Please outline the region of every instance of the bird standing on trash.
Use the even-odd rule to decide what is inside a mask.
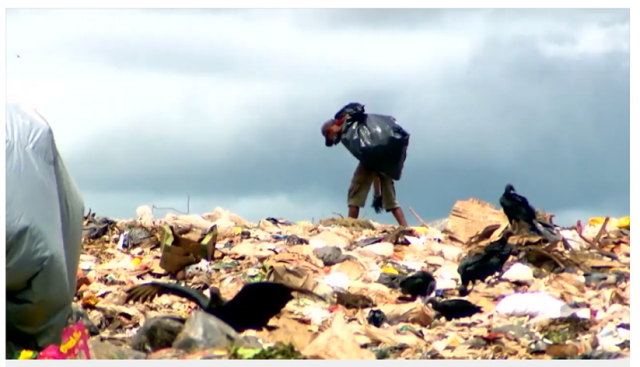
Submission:
[[[480,254],[473,255],[469,255],[462,259],[457,269],[461,279],[461,283],[458,290],[461,297],[468,294],[468,287],[471,282],[472,286],[477,280],[482,281],[498,272],[501,272],[506,262],[509,258],[515,246],[508,243],[509,238],[513,235],[511,231],[506,231],[498,240],[487,245]]]
[[[413,298],[420,297],[424,302],[424,299],[435,291],[436,285],[436,281],[432,274],[428,272],[424,271],[418,271],[400,282],[400,289],[402,293],[410,295]]]
[[[401,207],[397,201],[394,183],[393,179],[381,173],[369,170],[359,163],[354,173],[348,192],[347,205],[348,203],[348,217],[357,219],[359,215],[359,210],[365,206],[366,199],[373,183],[374,189],[373,207],[377,214],[383,209],[392,214],[400,226],[408,226],[407,222]],[[321,128],[322,135],[325,139],[325,146],[331,147],[339,143],[347,121],[356,121],[354,122],[366,121],[367,115],[364,110],[364,105],[357,103],[349,103],[336,113],[333,119],[326,121]]]
[[[500,199],[500,204],[512,227],[515,223],[520,222],[525,223],[531,231],[542,234],[536,225],[536,212],[525,197],[517,194],[513,185],[507,183],[503,194]]]
[[[461,318],[473,316],[478,313],[482,312],[482,308],[464,299],[453,299],[438,301],[434,298],[430,298],[427,302],[437,312],[448,321]]]
[[[210,299],[201,292],[194,289],[176,284],[159,282],[154,282],[138,285],[127,290],[127,296],[125,302],[136,301],[146,302],[151,300],[155,297],[165,294],[169,294],[182,297],[197,304],[202,310],[218,318],[230,326],[239,333],[249,329],[260,330],[266,326],[269,320],[280,312],[288,302],[293,300],[292,291],[322,299],[319,295],[307,290],[291,287],[281,283],[264,281],[246,284],[233,299],[225,302],[221,296],[219,289],[215,287],[210,288]]]

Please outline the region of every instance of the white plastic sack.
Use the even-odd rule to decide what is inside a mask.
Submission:
[[[576,311],[578,317],[588,318],[589,314],[588,310],[575,310],[568,306],[565,302],[561,301],[546,293],[540,292],[533,292],[531,293],[517,293],[509,295],[502,299],[495,308],[495,311],[502,314],[519,317],[526,316],[534,317],[543,316],[552,318],[567,317]]]
[[[76,277],[81,248],[84,205],[77,188],[68,173],[58,153],[50,125],[35,111],[16,104],[8,104],[6,108],[6,298],[7,340],[19,347],[38,349],[61,342],[61,334],[71,310],[71,304],[76,288]]]
[[[566,241],[566,242],[572,250],[577,251],[581,251],[587,249],[589,246],[580,236],[575,229],[567,230],[561,230],[560,233]]]
[[[515,283],[521,283],[530,285],[533,284],[534,280],[533,270],[529,266],[519,263],[515,263],[503,274],[501,278],[508,281]]]
[[[340,272],[334,272],[329,274],[324,277],[324,283],[328,285],[333,288],[344,290],[348,289],[348,285],[351,281],[349,277],[345,274]]]

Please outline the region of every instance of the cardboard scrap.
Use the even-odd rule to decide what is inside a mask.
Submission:
[[[502,210],[497,210],[492,204],[473,198],[465,201],[456,201],[447,222],[446,230],[454,236],[465,243],[472,237],[489,225],[501,225],[508,221]]]
[[[356,330],[345,322],[345,314],[341,311],[335,312],[335,314],[330,328],[322,333],[315,339],[301,352],[304,356],[315,359],[340,359],[357,360],[376,359],[374,353],[361,347],[355,340],[355,336]]]

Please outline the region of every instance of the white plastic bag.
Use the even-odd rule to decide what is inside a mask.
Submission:
[[[6,314],[8,339],[13,341],[20,340],[25,348],[43,348],[51,344],[59,344],[62,340],[61,335],[71,311],[71,303],[76,292],[77,273],[82,245],[84,203],[78,189],[66,168],[57,148],[52,130],[46,120],[31,108],[16,104],[6,104],[6,245]]]
[[[548,294],[543,292],[533,292],[531,293],[516,293],[507,296],[499,302],[495,309],[496,312],[510,316],[520,317],[525,316],[533,317],[544,316],[552,318],[567,317],[573,313],[582,318],[590,318],[589,309],[581,310],[572,309],[564,302],[559,300]]]
[[[503,274],[501,278],[510,282],[517,283],[521,283],[525,284],[530,285],[534,282],[534,278],[533,271],[529,266],[519,263],[515,263]]]

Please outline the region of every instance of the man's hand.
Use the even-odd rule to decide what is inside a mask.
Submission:
[[[378,215],[382,210],[383,206],[382,197],[381,195],[375,196],[377,195],[374,195],[372,207]]]
[[[381,212],[383,204],[382,205],[381,184],[380,177],[376,175],[376,176],[373,181],[374,193],[373,205],[372,206],[377,214]]]

